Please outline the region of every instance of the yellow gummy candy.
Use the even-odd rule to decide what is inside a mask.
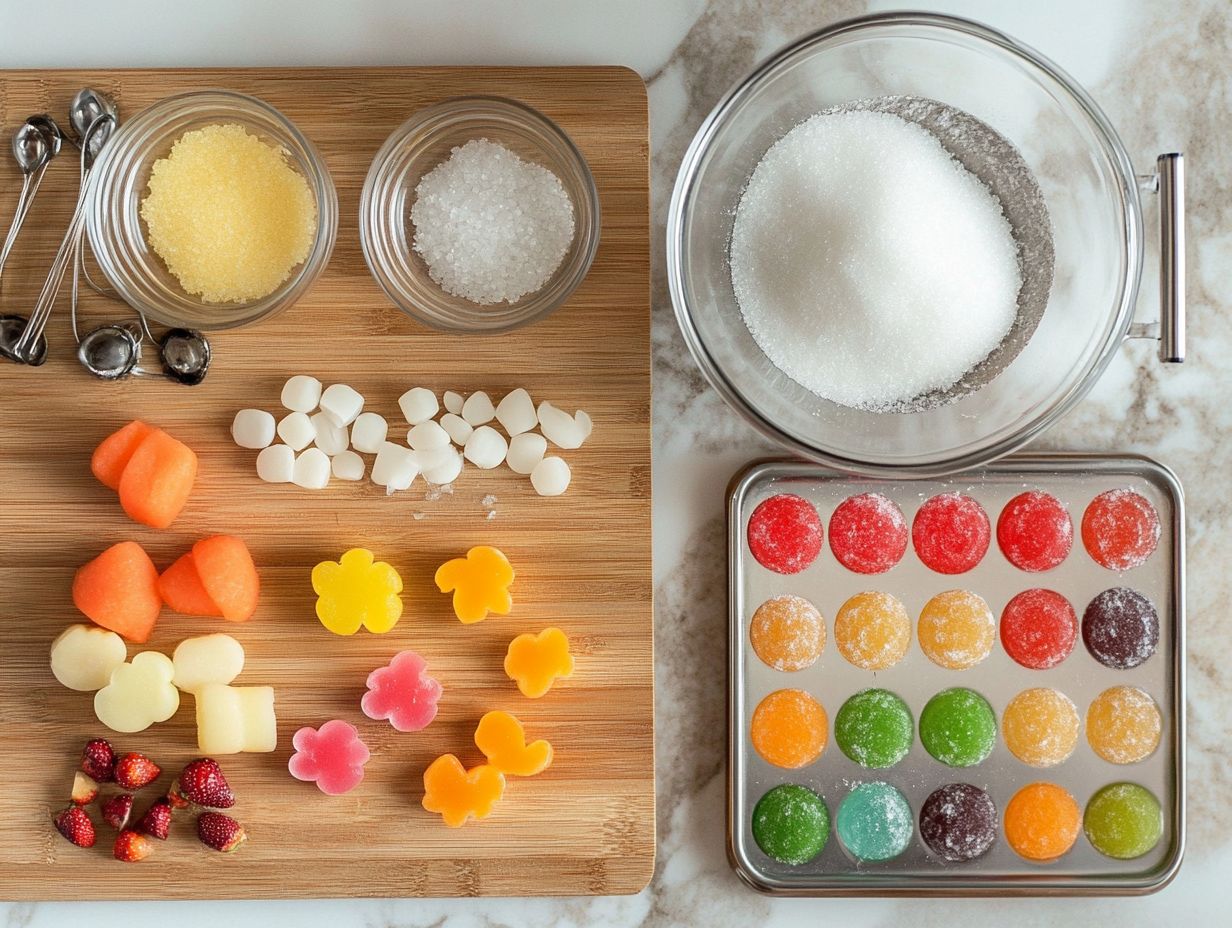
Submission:
[[[360,548],[345,551],[338,562],[326,561],[315,566],[312,572],[312,585],[318,596],[316,611],[318,618],[327,629],[339,635],[354,635],[361,626],[375,633],[385,633],[394,627],[401,617],[403,606],[399,595],[403,588],[401,577],[392,566],[384,562],[374,562],[373,552]]]

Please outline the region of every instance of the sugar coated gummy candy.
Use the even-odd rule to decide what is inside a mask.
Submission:
[[[866,689],[850,697],[842,706],[836,715],[834,729],[835,741],[846,756],[865,768],[884,768],[893,766],[906,756],[914,740],[914,720],[905,702],[895,694],[883,689]]]
[[[981,597],[967,590],[950,590],[933,597],[925,606],[920,615],[918,633],[921,648],[930,659],[939,666],[955,670],[967,669],[983,661],[991,652],[996,636],[996,624],[989,606]]]
[[[1059,665],[1072,652],[1078,633],[1078,620],[1073,608],[1065,597],[1051,590],[1036,588],[1019,592],[1006,605],[1001,615],[1000,634],[1002,645],[1009,656],[1019,664],[1030,669],[1045,670]]]
[[[1082,636],[1088,651],[1103,665],[1115,670],[1129,670],[1142,664],[1154,654],[1159,640],[1159,619],[1154,607],[1146,597],[1131,589],[1120,587],[1102,591],[1088,605],[1082,618]]]
[[[796,574],[808,567],[820,553],[823,540],[823,527],[817,511],[807,500],[792,494],[779,494],[763,501],[754,510],[749,520],[747,532],[747,541],[753,557],[765,568],[781,574]]]
[[[771,693],[762,699],[754,711],[751,722],[750,735],[754,748],[763,759],[776,766],[791,769],[803,767],[817,759],[825,747],[828,731],[828,719],[824,709],[811,695],[799,689],[783,689]]]
[[[1136,568],[1144,564],[1157,547],[1161,532],[1159,516],[1150,502],[1140,494],[1128,489],[1114,489],[1101,494],[1090,503],[1084,513],[1081,525],[1081,534],[1085,548],[1097,563],[1111,570],[1124,571]]]
[[[874,591],[855,594],[844,603],[837,614],[834,633],[837,649],[850,664],[865,670],[884,670],[897,664],[906,655],[911,639],[911,622],[903,603],[888,593]]]
[[[957,493],[947,493],[930,497],[917,512],[912,527],[912,539],[917,555],[925,566],[936,572],[949,575],[967,572],[979,564],[989,547],[991,532],[989,519],[982,506],[973,498]]]
[[[1135,783],[1121,782],[1107,785],[1096,792],[1087,805],[1084,816],[1084,829],[1088,839],[1095,849],[1106,856],[1117,859],[1133,859],[1148,853],[1158,844],[1163,832],[1163,817],[1160,803],[1150,791]]]
[[[1004,827],[1007,841],[1016,853],[1028,860],[1044,862],[1056,859],[1068,852],[1073,845],[1081,828],[1082,814],[1073,796],[1061,786],[1046,782],[1036,782],[1023,787],[1011,799],[1005,808]]]
[[[887,571],[900,561],[906,549],[908,534],[905,518],[896,503],[881,494],[866,493],[846,499],[837,507],[830,520],[830,545],[838,561],[851,571],[862,574],[878,574]]]
[[[1073,526],[1068,512],[1054,496],[1040,491],[1031,491],[1017,495],[1007,503],[998,519],[997,530],[998,545],[1009,562],[1023,571],[1036,572],[1049,570],[1063,562],[1070,552],[1073,538]]]
[[[823,850],[830,834],[830,818],[824,800],[809,788],[793,784],[782,784],[771,789],[756,803],[752,816],[752,834],[759,848],[771,859],[789,865],[802,865],[813,859]]]
[[[1002,715],[1001,728],[1006,745],[1014,756],[1024,763],[1034,767],[1050,767],[1062,763],[1073,753],[1079,739],[1080,721],[1076,707],[1069,697],[1055,689],[1041,687],[1029,689],[1019,693],[1007,705]]]
[[[826,623],[814,605],[802,597],[791,595],[782,595],[763,602],[754,613],[750,625],[750,638],[753,649],[760,659],[775,670],[789,672],[802,670],[814,664],[824,649],[826,637]]]
[[[940,762],[953,767],[968,767],[977,765],[987,758],[994,748],[997,730],[995,713],[987,700],[968,688],[951,688],[938,693],[929,700],[920,714],[919,731],[921,742],[930,755]]]
[[[905,850],[914,832],[913,814],[907,800],[897,788],[885,782],[871,782],[858,785],[843,799],[836,816],[836,831],[843,847],[857,860],[874,862],[893,859]]]
[[[1089,706],[1086,719],[1086,737],[1093,751],[1104,760],[1116,764],[1131,764],[1145,759],[1155,751],[1160,741],[1162,724],[1160,710],[1150,695],[1141,689],[1132,686],[1118,685],[1102,691]]]
[[[932,852],[947,861],[969,861],[986,854],[995,841],[998,827],[997,810],[991,797],[982,789],[968,783],[951,783],[934,790],[922,804],[919,817],[919,830],[921,838]]]

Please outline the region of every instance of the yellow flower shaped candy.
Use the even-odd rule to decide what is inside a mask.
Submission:
[[[312,572],[312,585],[318,596],[316,611],[318,618],[327,629],[338,635],[354,635],[361,626],[375,633],[385,633],[394,627],[401,617],[403,605],[399,595],[403,588],[401,577],[392,566],[384,562],[374,562],[373,552],[360,548],[345,551],[338,562],[326,561],[315,566]]]
[[[559,628],[547,628],[537,635],[528,633],[520,635],[510,643],[504,663],[505,672],[518,686],[523,695],[529,698],[539,698],[550,690],[555,680],[570,676],[575,668],[567,636]]]
[[[466,625],[484,620],[490,611],[503,615],[512,609],[512,598],[508,589],[514,579],[514,571],[505,555],[494,547],[478,546],[470,549],[464,558],[455,558],[442,565],[435,574],[435,582],[442,593],[453,592],[453,608],[458,619]]]

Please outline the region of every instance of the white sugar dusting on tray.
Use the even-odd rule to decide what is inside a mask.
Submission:
[[[773,365],[811,392],[842,405],[873,409],[899,407],[922,395],[951,387],[999,346],[1014,325],[1022,278],[1017,245],[999,201],[982,182],[953,159],[928,130],[887,112],[852,111],[819,114],[799,124],[771,147],[754,170],[736,211],[730,254],[733,288],[749,331]]]

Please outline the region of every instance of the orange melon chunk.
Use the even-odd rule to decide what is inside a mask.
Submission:
[[[137,447],[155,429],[140,420],[134,420],[107,437],[96,448],[91,457],[91,471],[100,482],[114,490],[118,490],[122,474]]]
[[[247,545],[235,536],[218,535],[200,540],[193,546],[192,555],[205,592],[218,606],[224,619],[239,622],[247,621],[255,612],[259,597],[259,577]]]
[[[191,449],[161,430],[153,430],[136,447],[122,473],[118,488],[121,505],[127,514],[136,521],[157,528],[166,528],[176,519],[190,495],[197,470],[197,457]]]
[[[210,597],[203,584],[192,553],[188,552],[178,559],[160,575],[158,582],[158,590],[165,603],[175,612],[187,615],[222,617],[222,611],[215,601]]]
[[[126,541],[114,545],[77,570],[72,587],[73,600],[78,609],[95,623],[114,632],[135,643],[147,642],[158,618],[161,602],[158,587],[158,572],[148,555],[136,542]]]

